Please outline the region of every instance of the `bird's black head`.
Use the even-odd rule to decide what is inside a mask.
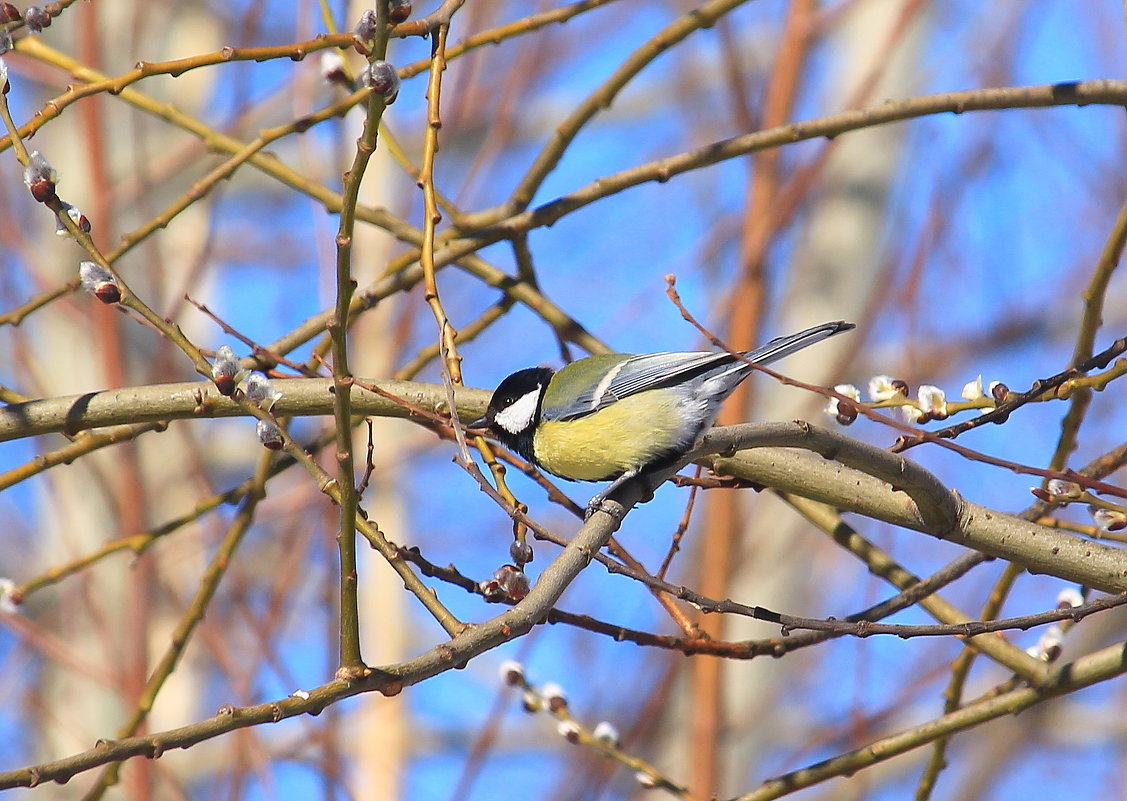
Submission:
[[[487,428],[505,445],[521,454],[525,459],[534,460],[532,449],[532,438],[540,418],[542,399],[553,372],[549,367],[526,368],[512,374],[502,381],[493,394],[484,416],[470,424],[471,428]]]

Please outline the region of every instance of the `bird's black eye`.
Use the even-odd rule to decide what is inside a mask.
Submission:
[[[502,381],[494,392],[489,405],[497,411],[503,411],[519,403],[528,395],[540,392],[550,379],[553,372],[548,368],[528,368],[512,374]]]

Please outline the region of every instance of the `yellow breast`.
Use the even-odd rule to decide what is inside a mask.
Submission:
[[[592,415],[569,421],[545,421],[538,427],[533,440],[534,453],[538,463],[551,473],[572,480],[601,481],[615,478],[629,470],[643,466],[670,455],[671,445],[677,440],[683,412],[678,408],[677,399],[668,393],[659,390],[639,393],[616,402]],[[678,442],[674,450],[687,445]]]

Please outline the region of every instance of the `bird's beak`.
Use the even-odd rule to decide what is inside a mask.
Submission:
[[[465,428],[472,429],[489,429],[490,421],[487,416],[484,416],[465,425]]]

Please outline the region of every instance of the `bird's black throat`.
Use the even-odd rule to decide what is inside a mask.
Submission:
[[[528,461],[538,465],[534,455],[533,444],[533,437],[535,430],[535,426],[539,421],[539,408],[532,427],[516,434],[511,433],[499,427],[493,429],[494,434],[506,447],[515,452]]]

